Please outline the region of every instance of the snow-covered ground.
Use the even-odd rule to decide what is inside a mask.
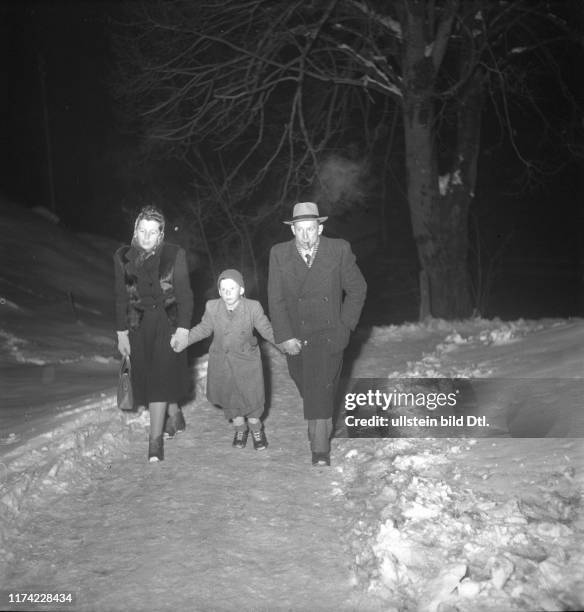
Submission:
[[[584,564],[582,494],[584,460],[582,398],[584,323],[580,320],[569,321],[505,322],[475,320],[451,324],[439,321],[374,331],[371,339],[380,354],[383,345],[398,347],[430,337],[442,328],[446,333],[443,340],[429,342],[423,357],[390,374],[391,378],[406,376],[489,377],[488,392],[479,410],[496,429],[494,436],[483,428],[465,432],[463,438],[370,440],[357,446],[343,441],[344,462],[338,469],[344,474],[338,492],[353,515],[348,522],[348,541],[355,554],[355,570],[359,584],[382,594],[395,610],[578,610],[584,604]],[[523,435],[536,437],[509,438],[513,428]]]
[[[331,468],[311,468],[299,397],[287,374],[285,360],[274,348],[264,345],[269,403],[265,425],[270,445],[265,454],[231,449],[231,433],[220,412],[204,400],[205,356],[193,362],[194,398],[185,408],[188,430],[166,445],[166,461],[156,466],[145,462],[148,415],[121,414],[115,406],[114,392],[117,362],[111,329],[111,244],[74,236],[25,210],[3,205],[0,224],[5,237],[0,264],[0,342],[3,346],[0,364],[0,589],[75,589],[79,610],[380,610],[410,611],[580,610],[584,605],[583,420],[584,320],[426,322],[358,330],[347,353],[346,391],[384,386],[386,392],[407,381],[424,379],[441,390],[471,380],[474,416],[484,416],[488,426],[394,426],[390,438],[335,437]],[[461,415],[411,406],[379,413],[423,418]],[[337,436],[349,433],[340,416]]]

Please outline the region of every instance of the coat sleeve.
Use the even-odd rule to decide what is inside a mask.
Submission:
[[[207,302],[201,322],[196,326],[191,328],[189,332],[188,345],[193,344],[211,335],[214,331],[214,325],[213,318],[210,311],[209,302]]]
[[[255,302],[253,310],[252,309],[253,324],[255,328],[264,339],[274,344],[275,344],[273,329],[271,324],[268,318],[265,314],[261,305],[259,302]]]
[[[290,339],[294,337],[292,327],[287,309],[284,292],[283,271],[276,250],[277,245],[271,248],[270,256],[268,280],[268,295],[269,311],[276,342],[282,342]]]
[[[180,248],[177,253],[174,270],[173,285],[177,303],[177,327],[189,329],[192,323],[193,305],[193,298],[186,259],[186,254],[184,249]]]
[[[124,331],[128,330],[128,326],[126,314],[127,313],[128,297],[125,282],[125,275],[121,256],[118,250],[114,255],[114,281],[115,303],[116,331]]]
[[[354,330],[359,320],[366,296],[367,286],[366,282],[356,263],[356,259],[349,244],[345,243],[342,250],[341,257],[341,278],[342,288],[345,293],[341,311],[341,320],[349,329]]]

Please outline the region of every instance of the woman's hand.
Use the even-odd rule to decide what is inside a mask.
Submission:
[[[118,349],[120,353],[123,357],[130,356],[131,351],[129,339],[129,333],[126,329],[126,331],[117,331],[118,343]]]
[[[170,345],[175,352],[181,352],[187,348],[188,344],[189,330],[185,328],[177,328],[170,341]]]

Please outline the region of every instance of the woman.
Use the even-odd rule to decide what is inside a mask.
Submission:
[[[148,458],[150,462],[163,461],[163,430],[167,413],[169,422],[166,430],[171,434],[185,428],[178,402],[189,393],[189,381],[186,351],[182,352],[187,345],[193,307],[193,298],[190,286],[185,252],[182,248],[164,241],[165,218],[156,206],[146,206],[140,212],[135,222],[131,245],[122,247],[114,254],[116,306],[116,319],[119,351],[123,356],[131,354],[133,395],[136,405],[148,406],[150,414],[150,428]]]

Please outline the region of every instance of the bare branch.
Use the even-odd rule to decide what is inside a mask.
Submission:
[[[434,39],[431,46],[431,55],[434,68],[437,72],[442,63],[449,42],[452,29],[452,25],[456,17],[457,12],[459,8],[459,4],[458,0],[449,0],[444,14],[440,20]]]

